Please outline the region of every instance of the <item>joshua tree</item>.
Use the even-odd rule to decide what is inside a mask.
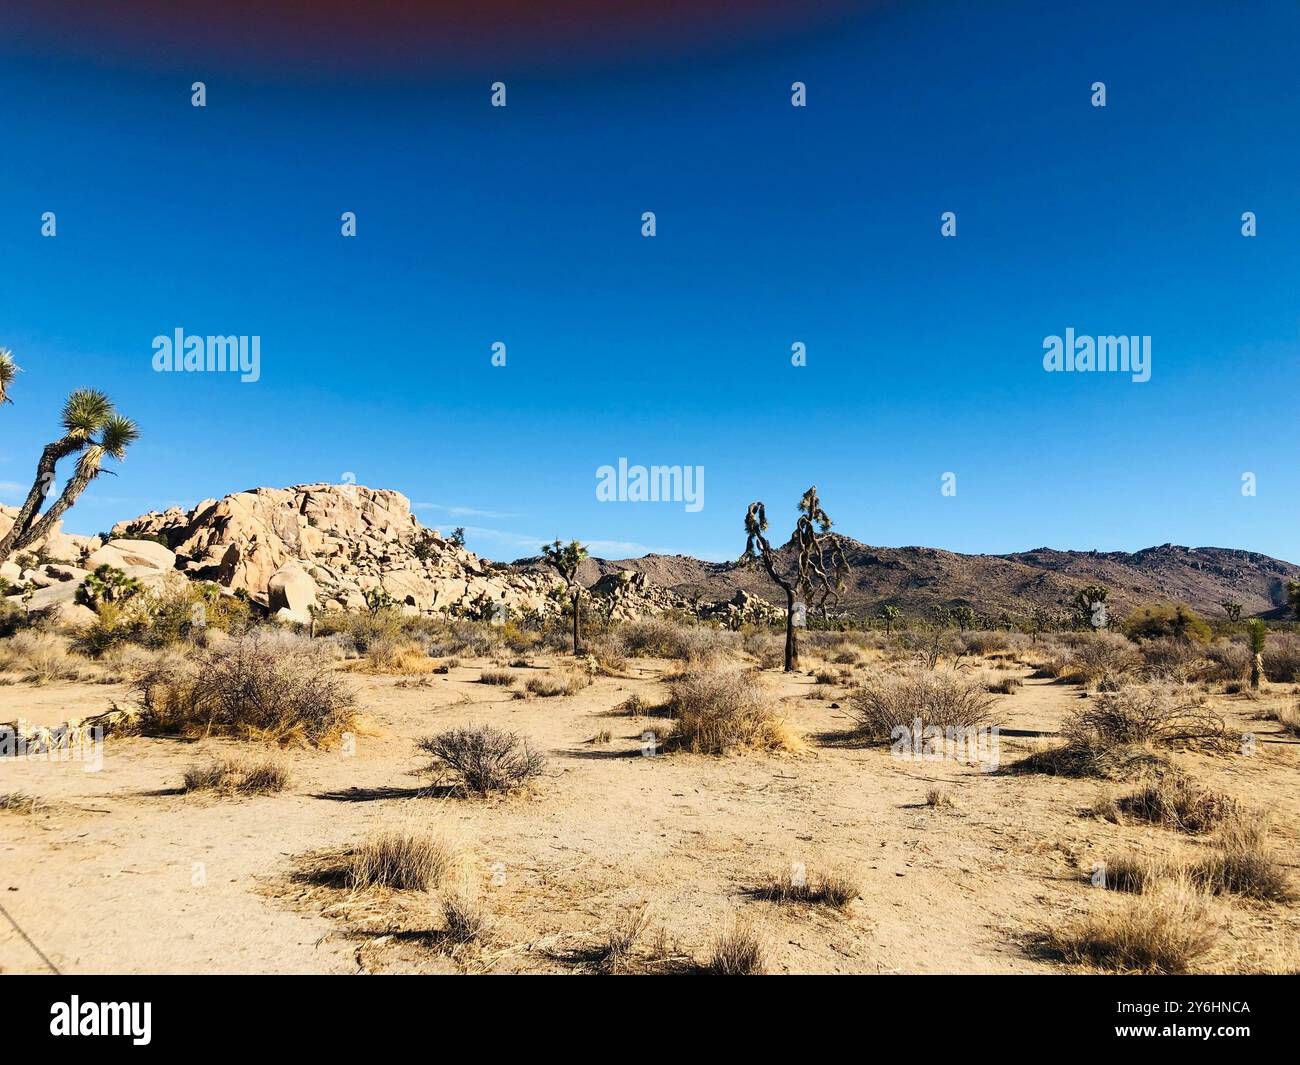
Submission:
[[[44,448],[37,465],[33,485],[10,530],[0,541],[0,561],[48,535],[57,521],[75,502],[93,480],[105,471],[101,465],[108,456],[120,462],[139,434],[134,422],[117,413],[105,393],[92,390],[76,390],[66,401],[62,415],[64,435]],[[56,467],[60,461],[74,455],[79,456],[73,475],[66,480],[59,498],[42,514],[40,509],[56,481]]]
[[[1248,623],[1248,644],[1252,656],[1250,676],[1250,687],[1258,690],[1263,672],[1263,652],[1267,635],[1267,627],[1261,619],[1254,619]]]
[[[16,364],[9,349],[0,347],[0,405],[13,402],[8,394],[16,375],[21,370]]]
[[[799,515],[791,542],[795,550],[795,565],[793,571],[778,570],[778,557],[765,535],[768,525],[763,502],[750,503],[745,520],[747,543],[739,564],[748,565],[761,561],[770,578],[785,591],[787,599],[787,616],[784,670],[791,673],[798,667],[798,650],[795,632],[796,595],[802,595],[806,602],[816,591],[820,593],[819,604],[825,617],[827,597],[837,598],[849,567],[837,539],[830,531],[832,522],[821,505],[814,485],[802,497],[798,506]],[[830,551],[831,573],[827,572],[826,553]]]
[[[970,606],[957,606],[950,610],[949,615],[960,631],[964,632],[975,627],[977,620],[976,612]]]
[[[1241,603],[1226,598],[1218,604],[1224,612],[1228,620],[1233,623],[1239,623],[1243,607]]]
[[[1078,591],[1071,602],[1078,624],[1082,627],[1090,626],[1096,628],[1106,627],[1107,621],[1105,606],[1108,595],[1108,589],[1095,585],[1090,585]]]
[[[558,538],[553,543],[542,546],[544,561],[558,572],[565,582],[566,588],[571,598],[573,614],[573,656],[581,655],[580,626],[580,600],[583,586],[577,581],[577,571],[582,561],[588,557],[587,549],[575,539],[565,546]]]
[[[897,621],[900,616],[900,610],[896,606],[888,605],[884,605],[880,612],[879,617],[885,624],[887,636],[892,633],[892,625]]]
[[[1288,602],[1293,612],[1300,619],[1300,582],[1290,581],[1286,586]]]

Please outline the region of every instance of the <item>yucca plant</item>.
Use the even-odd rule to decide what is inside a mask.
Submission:
[[[587,549],[577,540],[573,540],[566,546],[557,538],[553,543],[544,545],[542,549],[544,561],[559,573],[564,580],[567,591],[571,598],[573,614],[573,655],[578,656],[581,652],[580,627],[580,600],[583,586],[577,581],[577,571],[582,561],[588,557]]]
[[[1263,670],[1263,652],[1267,636],[1267,627],[1261,619],[1252,619],[1248,625],[1248,642],[1251,655],[1250,685],[1251,689],[1259,689]]]
[[[63,435],[45,447],[38,461],[34,482],[10,530],[0,541],[0,561],[46,536],[61,517],[76,501],[94,479],[104,472],[103,464],[106,458],[122,461],[128,448],[138,438],[139,432],[135,423],[116,412],[109,398],[101,391],[81,389],[73,392],[65,403],[62,415]],[[41,506],[54,487],[59,462],[74,455],[79,456],[74,473],[65,483],[57,500],[42,514]]]
[[[743,566],[761,562],[770,577],[787,594],[787,620],[784,670],[792,673],[798,666],[798,650],[795,632],[796,596],[802,595],[806,602],[816,594],[823,618],[827,618],[827,602],[831,599],[838,601],[849,567],[837,537],[830,533],[832,521],[822,507],[815,485],[805,492],[798,505],[799,515],[791,542],[795,550],[794,569],[778,569],[778,557],[765,535],[768,523],[763,502],[750,503],[745,520],[747,543],[739,564]]]

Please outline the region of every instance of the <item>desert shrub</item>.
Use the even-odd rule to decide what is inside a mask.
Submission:
[[[813,876],[799,875],[792,869],[783,871],[770,878],[768,882],[753,892],[756,897],[780,903],[794,902],[828,906],[835,909],[844,909],[861,896],[861,885],[855,876],[843,870],[833,870]]]
[[[965,632],[958,637],[958,641],[961,647],[969,653],[976,655],[987,655],[1006,652],[1012,648],[1012,634],[1004,631],[991,630]]]
[[[211,633],[242,634],[253,624],[247,600],[222,593],[219,586],[210,582],[193,582],[175,575],[160,586],[128,595],[111,595],[103,592],[93,593],[96,619],[79,634],[77,647],[95,658],[122,644],[135,644],[152,648],[164,648],[184,641],[205,642]]]
[[[138,723],[145,732],[193,734],[226,734],[281,743],[301,742],[314,746],[328,746],[356,726],[354,693],[334,674],[327,660],[307,641],[285,634],[256,632],[186,656],[175,654],[162,656],[134,680],[140,708]]]
[[[505,792],[522,786],[545,771],[546,759],[515,733],[487,726],[454,728],[418,741],[417,748],[432,759],[423,771],[438,780],[447,772],[452,772],[463,792],[473,792],[485,796],[494,791]]]
[[[800,747],[800,740],[772,708],[769,696],[759,674],[751,671],[694,671],[682,675],[670,684],[670,697],[663,709],[674,722],[668,741],[670,746],[704,754],[720,754],[737,750],[794,750]]]
[[[1270,711],[1266,715],[1268,719],[1275,721],[1280,725],[1283,731],[1295,735],[1300,735],[1300,705],[1280,707]]]
[[[761,937],[755,928],[738,920],[714,941],[704,970],[711,975],[762,975],[766,968],[765,948]]]
[[[1208,831],[1224,820],[1237,814],[1240,810],[1237,801],[1223,793],[1201,788],[1180,774],[1171,774],[1106,804],[1105,814],[1115,819],[1126,817],[1145,822],[1170,826],[1179,831],[1194,834]]]
[[[986,690],[991,694],[1012,694],[1017,690],[1023,687],[1023,681],[1017,676],[1006,676],[992,680],[986,681]]]
[[[944,808],[953,806],[951,797],[942,789],[936,786],[932,786],[927,789],[925,800],[927,806],[933,808]]]
[[[359,667],[365,671],[385,675],[412,675],[432,672],[434,665],[421,643],[405,635],[380,636],[370,642]]]
[[[525,684],[525,691],[544,698],[573,695],[592,684],[590,673],[577,668],[563,668],[529,678]]]
[[[194,766],[184,773],[184,787],[186,791],[212,790],[223,793],[258,794],[272,794],[283,790],[289,782],[289,773],[282,763],[269,759],[232,758],[220,761],[207,766]]]
[[[635,657],[653,657],[706,663],[726,656],[736,648],[737,642],[735,633],[709,626],[691,626],[655,616],[627,623],[617,631],[628,655]]]
[[[924,728],[977,728],[988,721],[994,700],[979,681],[947,668],[930,669],[911,667],[900,672],[875,674],[846,698],[850,712],[856,721],[856,732],[862,737],[873,742],[890,742],[898,729],[913,730],[918,717]]]
[[[72,653],[67,639],[53,632],[38,630],[26,630],[0,642],[0,672],[16,673],[25,681],[37,686],[56,681],[71,681],[90,676],[89,663]]]
[[[1293,633],[1273,633],[1270,637],[1263,652],[1263,665],[1266,679],[1274,683],[1293,683],[1300,682],[1300,636]]]
[[[1265,901],[1288,901],[1292,896],[1286,875],[1268,844],[1266,823],[1239,814],[1226,820],[1215,839],[1213,852],[1190,865],[1188,874],[1192,882],[1216,894],[1228,893]]]
[[[394,829],[382,832],[355,848],[348,857],[346,872],[347,883],[352,889],[383,888],[398,890],[426,891],[438,885],[455,863],[457,856],[456,848],[443,838],[416,831]]]
[[[1142,641],[1138,647],[1144,661],[1144,671],[1147,676],[1166,679],[1182,683],[1188,683],[1209,672],[1208,661],[1202,645],[1192,640],[1169,637],[1158,637]]]
[[[1203,644],[1209,641],[1211,634],[1210,626],[1188,607],[1180,604],[1141,607],[1128,617],[1124,624],[1124,631],[1132,640],[1145,640],[1162,638],[1189,641]]]
[[[1168,746],[1193,744],[1223,750],[1229,742],[1225,722],[1209,708],[1206,699],[1192,689],[1167,682],[1156,681],[1148,683],[1127,683],[1112,691],[1102,692],[1068,713],[1062,723],[1061,731],[1069,743],[1103,748],[1130,745]]]
[[[1156,974],[1184,974],[1213,946],[1215,936],[1203,895],[1187,884],[1175,883],[1120,900],[1108,898],[1083,918],[1047,933],[1047,944],[1062,954],[1067,961],[1114,971]]]
[[[1204,648],[1204,654],[1209,663],[1203,680],[1227,683],[1245,681],[1249,675],[1252,657],[1247,647],[1239,641],[1227,639],[1219,639]]]
[[[502,669],[489,669],[481,672],[479,682],[488,685],[510,687],[516,682],[516,676],[508,670]]]
[[[1113,681],[1137,670],[1142,663],[1142,657],[1132,642],[1118,634],[1106,632],[1079,634],[1069,642],[1063,658],[1052,656],[1044,663],[1043,671],[1046,675],[1055,676],[1068,683],[1095,685],[1107,681]]]

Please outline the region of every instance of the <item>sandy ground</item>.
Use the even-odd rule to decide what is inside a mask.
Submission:
[[[1163,855],[1207,845],[1160,828],[1113,825],[1083,813],[1105,789],[1099,782],[987,773],[970,764],[902,761],[885,750],[818,740],[848,723],[834,702],[843,689],[816,685],[809,675],[767,674],[789,720],[813,739],[806,755],[643,755],[640,722],[610,712],[632,693],[657,696],[670,663],[632,659],[625,677],[604,677],[572,697],[522,699],[476,681],[485,662],[467,661],[449,674],[402,686],[400,678],[355,676],[368,726],[353,751],[289,751],[292,784],[277,796],[222,798],[179,791],[184,768],[242,748],[231,740],[109,739],[98,773],[77,762],[7,759],[0,763],[0,792],[25,791],[50,804],[33,815],[0,811],[0,904],[29,940],[0,915],[0,972],[137,973],[580,972],[580,954],[642,904],[682,958],[704,958],[716,934],[740,915],[761,929],[773,973],[1067,972],[1070,968],[1032,949],[1037,931],[1098,902],[1085,877],[1092,863],[1124,844]],[[468,854],[466,874],[496,921],[492,950],[450,958],[421,935],[438,923],[436,896],[349,899],[294,880],[307,855],[344,847],[383,827],[414,823],[455,835]],[[546,777],[527,793],[489,800],[420,796],[414,739],[465,723],[493,723],[528,735],[550,758]],[[1300,744],[1257,715],[1267,704],[1295,697],[1280,690],[1260,701],[1217,697],[1235,727],[1259,736],[1255,755],[1226,757],[1178,756],[1189,773],[1274,813],[1275,838],[1296,883]],[[1220,943],[1203,968],[1220,971],[1294,970],[1300,907],[1214,900]],[[1017,669],[1026,686],[997,702],[1003,765],[1047,741],[1079,691]],[[106,709],[127,695],[111,685],[0,686],[0,717],[49,723]],[[749,891],[794,862],[815,873],[836,866],[856,872],[863,896],[845,911],[755,899]],[[924,796],[935,783],[952,797],[952,807],[930,808]],[[588,742],[605,728],[613,734],[609,744]]]

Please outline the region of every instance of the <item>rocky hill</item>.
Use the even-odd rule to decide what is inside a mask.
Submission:
[[[1220,548],[1190,548],[1168,544],[1131,553],[1059,551],[1047,548],[1003,555],[965,555],[933,548],[915,547],[894,548],[872,547],[843,536],[841,541],[852,569],[841,603],[850,613],[875,615],[884,604],[896,605],[908,616],[925,616],[935,606],[970,606],[984,613],[1023,616],[1033,607],[1060,608],[1084,585],[1099,584],[1109,588],[1112,612],[1120,616],[1143,604],[1182,602],[1209,617],[1223,616],[1218,602],[1226,598],[1242,603],[1244,616],[1283,616],[1286,612],[1285,583],[1300,579],[1300,566],[1248,551]],[[590,584],[606,573],[626,568],[646,575],[646,580],[687,597],[726,598],[741,590],[782,603],[783,595],[760,567],[742,568],[733,563],[712,563],[685,556],[648,555],[642,558],[613,561],[588,559],[579,573],[580,579]],[[538,559],[521,559],[514,565],[528,572],[537,568]]]

